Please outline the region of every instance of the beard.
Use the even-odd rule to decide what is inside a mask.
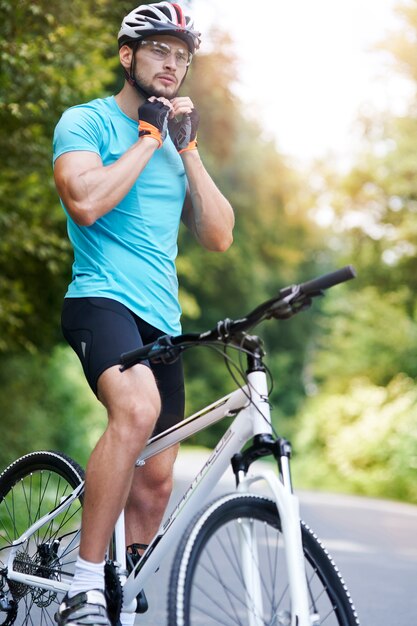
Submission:
[[[164,97],[168,99],[172,99],[176,97],[181,86],[185,78],[185,75],[180,83],[170,86],[157,88],[153,83],[142,78],[138,72],[137,72],[135,76],[136,83],[144,93],[148,95],[148,97],[154,96],[157,97]]]

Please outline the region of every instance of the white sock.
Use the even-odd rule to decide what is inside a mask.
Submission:
[[[105,584],[104,583],[104,570],[105,560],[101,563],[93,563],[85,560],[78,556],[76,561],[74,577],[67,596],[72,597],[81,592],[89,591],[94,589],[98,589],[104,591]]]
[[[121,626],[134,626],[136,614],[134,613],[127,613],[122,611],[120,615],[120,618]]]

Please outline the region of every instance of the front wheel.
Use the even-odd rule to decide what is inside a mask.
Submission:
[[[275,503],[267,498],[245,494],[234,494],[221,498],[207,507],[189,526],[177,550],[171,575],[168,603],[168,623],[172,626],[285,626],[292,623],[288,580],[285,559],[285,548],[279,515]],[[318,615],[318,624],[328,626],[358,626],[359,622],[348,591],[332,559],[312,531],[302,522],[302,537],[310,604],[310,613]]]
[[[84,473],[81,467],[70,458],[60,453],[41,451],[27,454],[11,464],[0,476],[0,626],[46,626],[55,624],[54,615],[61,599],[56,592],[38,587],[33,587],[8,579],[7,570],[8,558],[12,542],[22,536],[25,530],[46,514],[51,512],[70,495],[73,490],[84,481]],[[14,558],[13,570],[58,581],[70,581],[78,552],[82,504],[80,495],[67,509],[44,524],[28,537],[23,537]]]

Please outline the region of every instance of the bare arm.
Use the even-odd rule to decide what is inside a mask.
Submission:
[[[230,204],[217,187],[205,168],[200,157],[194,141],[198,125],[198,115],[194,110],[194,105],[189,97],[184,96],[171,99],[172,110],[169,117],[174,118],[184,116],[185,122],[191,126],[185,125],[181,136],[177,128],[173,128],[173,140],[182,158],[189,186],[183,209],[182,220],[203,246],[212,251],[226,251],[233,241],[232,233],[234,225],[234,213]],[[188,131],[190,133],[188,138],[190,149],[182,149],[180,141],[176,145],[177,137],[181,140]]]
[[[62,155],[56,160],[54,170],[55,183],[59,194],[64,204],[72,218],[77,224],[87,226],[92,224],[99,218],[113,209],[127,194],[157,148],[158,144],[156,140],[148,137],[142,137],[119,159],[111,165],[104,166],[99,155],[95,153],[85,151],[69,152]]]
[[[233,241],[234,213],[230,204],[217,187],[205,168],[197,150],[190,150],[182,154],[183,161],[189,186],[183,210],[182,219],[186,226],[190,229],[201,244],[209,250],[221,252],[227,250]]]

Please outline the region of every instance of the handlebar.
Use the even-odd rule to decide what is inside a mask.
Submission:
[[[347,281],[356,277],[355,269],[350,265],[349,265],[330,273],[328,273],[319,277],[306,282],[300,285],[300,289],[305,295],[317,293],[336,285]]]
[[[164,335],[155,341],[132,351],[124,353],[120,356],[121,372],[136,364],[148,360],[155,362],[172,363],[178,358],[181,352],[190,347],[197,345],[218,343],[229,344],[241,341],[243,333],[266,319],[287,319],[311,305],[312,298],[323,294],[323,291],[336,285],[355,278],[356,274],[355,269],[350,265],[298,285],[294,285],[281,289],[276,296],[262,303],[244,317],[237,320],[225,319],[218,322],[214,329],[200,333],[191,333],[174,336]]]

